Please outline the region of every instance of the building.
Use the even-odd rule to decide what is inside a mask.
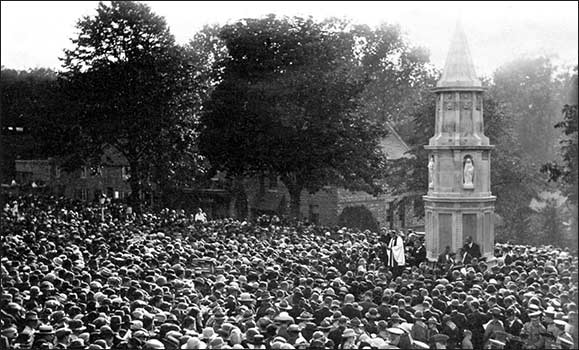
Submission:
[[[77,170],[70,172],[62,170],[57,160],[53,158],[38,160],[15,160],[15,180],[17,184],[25,186],[32,185],[45,188],[55,195],[87,201],[92,201],[99,198],[103,194],[112,199],[125,199],[130,193],[130,187],[128,181],[128,163],[125,158],[112,147],[107,147],[102,158],[102,165],[97,167],[84,166]]]
[[[435,260],[447,245],[455,252],[462,248],[466,238],[470,236],[480,247],[482,256],[490,260],[494,255],[494,204],[496,197],[491,194],[490,154],[493,146],[489,144],[489,139],[484,135],[482,94],[484,89],[476,75],[464,32],[459,22],[452,41],[442,76],[433,90],[436,96],[435,134],[425,147],[429,152],[429,176],[428,193],[424,197],[427,258]]]
[[[362,207],[368,210],[381,227],[400,228],[410,228],[422,230],[424,221],[414,215],[414,206],[408,205],[402,200],[404,196],[393,196],[389,194],[374,196],[364,192],[354,192],[333,186],[326,186],[321,190],[312,194],[305,190],[301,193],[300,210],[300,217],[316,224],[331,226],[338,225],[340,216],[346,208],[355,207]],[[244,184],[249,214],[255,216],[262,214],[268,214],[285,215],[289,213],[290,196],[284,185],[275,177],[263,176],[259,178],[245,179]],[[389,133],[381,142],[381,147],[388,159],[394,160],[409,156],[406,152],[410,149],[392,126],[388,124]]]

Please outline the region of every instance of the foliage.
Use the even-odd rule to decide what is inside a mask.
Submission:
[[[577,105],[565,105],[563,109],[564,120],[556,124],[555,127],[563,129],[566,137],[561,140],[561,152],[563,160],[563,165],[556,162],[550,162],[543,165],[541,170],[549,175],[549,181],[560,181],[560,186],[569,199],[571,203],[577,206],[578,194],[578,175],[579,177],[577,155],[579,154],[578,143],[578,122]]]
[[[517,59],[498,68],[493,75],[493,93],[496,100],[502,104],[506,112],[515,122],[513,131],[530,162],[537,167],[544,162],[552,160],[556,157],[556,141],[559,135],[551,126],[560,119],[561,93],[567,77],[558,77],[556,73],[557,69],[547,57]]]
[[[411,46],[405,39],[399,26],[386,24],[382,24],[378,27],[358,26],[354,28],[360,61],[369,77],[369,81],[361,96],[359,112],[373,120],[390,123],[405,139],[414,135],[415,127],[408,115],[421,100],[428,97],[424,92],[427,87],[432,85],[436,72],[429,63],[428,53],[424,48]]]
[[[534,215],[529,217],[534,230],[534,234],[527,237],[531,244],[538,245],[555,245],[564,247],[567,246],[575,240],[576,244],[576,236],[572,238],[569,222],[571,214],[566,204],[567,198],[559,192],[544,191],[538,194],[537,199],[531,200],[530,208],[534,211]]]
[[[144,186],[154,180],[161,184],[182,181],[192,178],[201,160],[196,151],[196,118],[200,105],[200,98],[196,88],[196,64],[175,41],[164,19],[153,13],[147,5],[129,1],[112,1],[110,5],[100,2],[95,17],[85,16],[77,22],[78,35],[73,41],[75,48],[65,51],[63,79],[70,104],[68,125],[77,135],[73,149],[77,151],[74,157],[69,157],[66,166],[75,167],[88,159],[99,160],[105,145],[111,145],[125,156],[130,166],[130,182],[133,202],[139,201]]]
[[[372,232],[379,232],[379,224],[376,219],[370,211],[364,206],[355,206],[353,207],[348,207],[344,208],[342,212],[338,218],[338,226],[343,227],[356,228],[362,231],[366,230],[370,230]]]
[[[11,181],[15,175],[15,159],[39,159],[54,155],[54,144],[61,139],[63,132],[61,125],[58,121],[61,97],[56,72],[49,69],[39,68],[26,71],[19,71],[2,67],[0,80],[2,86],[0,99],[2,107],[2,136],[0,148],[2,155],[2,160],[0,166],[3,181]]]
[[[380,188],[375,180],[382,174],[384,158],[378,147],[378,139],[386,133],[381,125],[355,112],[366,81],[360,64],[356,59],[353,33],[345,30],[347,23],[334,20],[318,23],[309,18],[279,18],[272,15],[262,19],[245,19],[222,28],[220,35],[227,48],[228,56],[217,60],[215,81],[219,82],[206,106],[199,147],[212,164],[235,175],[265,173],[278,174],[289,191],[292,215],[299,216],[299,198],[302,190],[316,191],[325,185],[336,185],[351,189],[379,192]]]

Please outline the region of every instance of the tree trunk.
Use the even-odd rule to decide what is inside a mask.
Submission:
[[[299,177],[294,174],[287,174],[281,176],[281,180],[285,186],[288,190],[290,198],[290,218],[297,220],[300,220],[300,210],[301,194],[303,187],[303,182],[299,181]]]
[[[297,186],[293,186],[291,187],[293,188],[289,189],[290,201],[290,214],[291,218],[296,220],[300,220],[300,213],[301,193],[302,191],[301,187]]]
[[[132,207],[134,212],[138,214],[142,213],[142,197],[141,199],[142,189],[141,174],[140,169],[137,162],[130,162],[130,175],[129,184],[131,188],[131,194],[128,200],[129,205]]]

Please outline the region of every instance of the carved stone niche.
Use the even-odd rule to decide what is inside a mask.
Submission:
[[[475,167],[473,157],[470,155],[466,155],[463,159],[463,188],[466,189],[474,189],[474,183]]]
[[[475,96],[475,109],[479,111],[482,109],[482,95],[480,93],[476,93]]]
[[[456,109],[455,106],[454,94],[452,93],[444,93],[443,96],[443,101],[445,110],[454,110]]]
[[[467,110],[471,110],[472,108],[473,103],[472,100],[472,95],[471,93],[467,93],[464,92],[460,93],[460,101],[462,109]]]

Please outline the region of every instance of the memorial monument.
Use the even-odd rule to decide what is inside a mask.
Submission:
[[[490,154],[493,147],[484,133],[482,96],[484,89],[480,81],[476,76],[471,56],[462,26],[458,23],[450,47],[442,76],[432,91],[436,94],[435,133],[425,148],[429,153],[427,166],[429,174],[427,195],[423,197],[425,206],[425,223],[427,258],[434,261],[447,245],[455,252],[462,248],[467,237],[471,236],[481,249],[482,256],[490,260],[494,252],[494,204],[496,197],[491,194]]]

